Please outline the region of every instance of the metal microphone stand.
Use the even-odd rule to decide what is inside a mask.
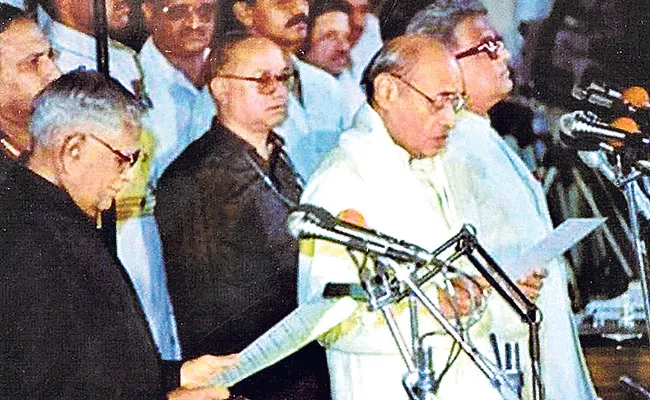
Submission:
[[[479,272],[529,326],[529,355],[531,359],[533,382],[533,395],[535,400],[544,400],[544,393],[541,376],[539,328],[542,313],[524,295],[480,245],[475,236],[473,227],[465,225],[460,232],[432,253],[432,259],[426,265],[400,262],[387,256],[371,255],[375,266],[368,266],[367,257],[362,264],[358,263],[360,280],[369,298],[369,310],[374,311],[381,311],[409,371],[402,380],[407,392],[412,400],[432,400],[437,389],[433,371],[431,348],[424,347],[423,340],[419,337],[417,303],[422,304],[443,328],[456,342],[506,400],[520,399],[521,385],[520,375],[502,371],[482,355],[443,314],[421,287],[440,272],[454,270],[451,263],[463,257],[469,260]],[[411,346],[400,331],[396,320],[388,306],[408,297],[410,307],[411,335]],[[444,254],[446,258],[442,261],[438,258]]]
[[[637,180],[644,175],[642,172],[634,168],[626,176],[623,171],[624,169],[622,158],[620,154],[616,154],[616,160],[615,171],[617,179],[618,187],[622,189],[628,206],[630,225],[634,241],[634,245],[636,258],[635,258],[641,282],[644,301],[644,305],[646,328],[648,332],[648,340],[650,340],[650,293],[649,289],[650,285],[650,270],[644,258],[644,244],[641,238],[638,217],[639,211],[638,196],[642,196],[645,194],[640,193],[640,188]]]

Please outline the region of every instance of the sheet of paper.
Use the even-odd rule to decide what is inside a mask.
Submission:
[[[543,239],[525,252],[521,257],[516,260],[518,268],[529,270],[543,266],[555,258],[563,254],[596,229],[604,224],[607,218],[570,218],[565,221],[550,233]]]
[[[357,307],[358,303],[349,296],[336,299],[325,299],[300,306],[257,339],[239,354],[239,363],[235,366],[213,376],[207,381],[206,386],[230,387],[257,372],[274,364],[297,351],[349,317]]]

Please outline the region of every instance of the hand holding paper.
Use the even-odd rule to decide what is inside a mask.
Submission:
[[[205,382],[203,386],[230,387],[257,372],[274,364],[297,351],[349,317],[357,307],[357,302],[348,296],[337,299],[324,299],[311,303],[301,305],[295,310],[261,336],[239,354],[239,362],[218,373],[214,374]]]

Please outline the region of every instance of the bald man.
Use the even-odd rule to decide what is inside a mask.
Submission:
[[[462,223],[456,217],[452,200],[447,193],[447,182],[437,156],[444,150],[448,133],[455,123],[456,113],[463,105],[463,86],[459,65],[441,42],[417,35],[399,37],[386,44],[369,68],[365,78],[369,104],[362,107],[356,116],[351,130],[343,133],[338,147],[326,159],[307,186],[301,201],[322,207],[334,215],[356,215],[369,227],[433,251],[460,229]],[[402,379],[407,370],[386,324],[377,313],[367,313],[365,304],[360,304],[358,312],[329,333],[323,341],[326,348],[334,399],[408,399],[407,393],[402,386]],[[311,246],[302,245],[299,276],[299,302],[307,302],[320,296],[326,283],[359,283],[358,270],[343,246],[315,240]],[[465,398],[500,398],[489,382],[465,355],[461,355],[445,375],[438,391],[438,399]],[[446,364],[452,343],[447,335],[436,335],[433,343],[435,372],[440,373]],[[389,307],[398,317],[398,325],[409,332],[409,319],[406,304],[400,302]],[[421,334],[440,329],[429,315],[422,314],[420,322]],[[473,328],[475,332],[487,327],[489,318],[484,318]],[[435,289],[431,289],[430,295],[436,296]]]
[[[283,146],[283,141],[273,130],[286,119],[288,100],[294,77],[292,64],[282,49],[269,39],[261,37],[248,37],[244,34],[224,37],[212,52],[209,61],[209,87],[219,111],[209,131],[189,146],[165,172],[159,182],[155,212],[162,240],[170,294],[176,315],[184,356],[190,357],[208,350],[215,354],[240,351],[296,308],[296,292],[298,243],[284,228],[285,218],[300,196],[302,187]],[[314,344],[235,386],[232,393],[252,399],[321,400],[329,399],[328,381],[323,350]]]

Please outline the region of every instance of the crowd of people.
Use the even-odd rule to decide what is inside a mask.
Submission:
[[[0,280],[2,284],[0,378],[0,398],[123,398],[224,399],[231,394],[251,399],[407,399],[401,380],[407,369],[385,323],[361,301],[356,312],[316,342],[229,389],[205,386],[209,377],[237,364],[237,353],[303,303],[319,300],[327,283],[359,283],[358,270],[343,246],[320,240],[299,241],[286,230],[285,217],[300,203],[316,204],[336,216],[434,250],[467,223],[476,226],[479,240],[545,316],[541,324],[542,372],[547,399],[596,399],[573,324],[567,289],[567,265],[561,258],[535,268],[515,264],[518,256],[553,229],[540,183],[492,127],[487,112],[511,94],[510,54],[488,18],[488,9],[477,0],[441,0],[392,3],[378,18],[367,0],[142,0],[142,13],[149,35],[138,53],[114,39],[108,38],[109,78],[97,71],[93,0],[41,0],[32,14],[0,2]],[[527,355],[526,327],[501,300],[491,297],[470,332],[473,344],[485,354],[491,353],[490,333],[503,341],[520,343]],[[435,398],[499,398],[498,392],[468,357],[461,356],[443,373]],[[106,0],[109,34],[127,26],[132,11],[125,0]],[[444,366],[454,343],[442,334],[433,343],[435,365]],[[447,316],[459,313],[448,290],[431,286]],[[524,398],[532,398],[530,366],[524,356]],[[404,302],[391,306],[400,324],[407,324]],[[422,334],[438,328],[430,316],[423,315]],[[219,19],[232,23],[227,33],[218,27]],[[112,209],[116,222],[105,216]]]

